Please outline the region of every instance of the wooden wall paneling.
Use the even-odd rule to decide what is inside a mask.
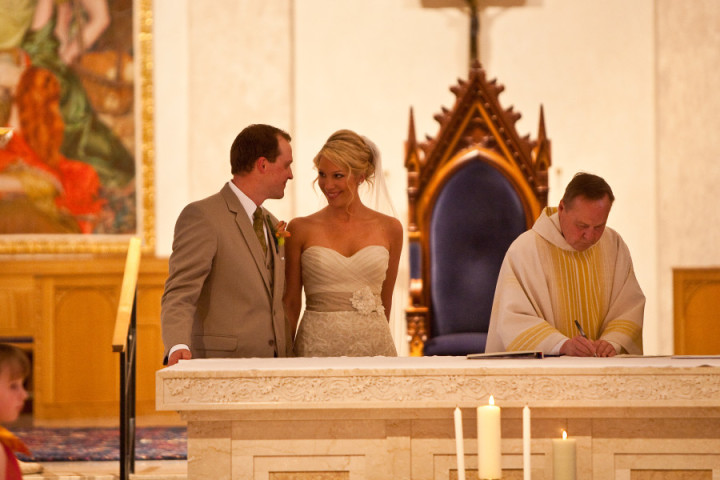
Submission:
[[[26,275],[10,275],[0,277],[0,337],[8,338],[13,337],[23,337],[32,336],[37,320],[38,314],[34,300],[35,295],[34,282]]]
[[[119,395],[119,366],[111,348],[114,323],[122,278],[120,274],[103,275],[79,273],[75,276],[56,278],[53,285],[53,306],[55,315],[52,335],[48,338],[53,345],[52,362],[54,373],[51,378],[54,394],[50,399],[53,404],[51,416],[56,417],[66,416],[75,409],[75,405],[83,404],[87,416],[109,416],[118,413],[115,405]]]
[[[34,419],[40,422],[44,420],[119,416],[119,355],[112,351],[112,337],[124,267],[124,256],[98,258],[0,261],[0,308],[7,313],[0,324],[0,336],[29,336],[33,338],[34,368]],[[137,301],[138,340],[137,363],[137,411],[138,415],[155,414],[155,372],[162,367],[163,348],[160,331],[160,302],[168,269],[167,260],[147,257],[141,260]]]
[[[674,353],[681,355],[711,355],[720,354],[720,268],[675,268],[673,272],[674,324]]]
[[[55,395],[53,377],[55,373],[55,366],[53,362],[55,355],[55,343],[51,340],[54,336],[55,311],[54,304],[54,279],[50,277],[33,277],[37,283],[40,318],[34,335],[35,341],[34,358],[35,398],[33,416],[37,419],[49,418],[46,412],[47,406],[53,404]]]

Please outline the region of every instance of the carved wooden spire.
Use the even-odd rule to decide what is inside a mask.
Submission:
[[[460,152],[467,150],[477,150],[492,161],[502,163],[502,168],[530,189],[538,199],[540,207],[547,204],[547,171],[551,163],[550,142],[546,135],[544,120],[544,112],[541,106],[539,133],[537,141],[531,141],[528,135],[521,137],[516,130],[516,123],[522,116],[511,107],[504,109],[498,98],[505,88],[494,79],[488,81],[484,70],[476,60],[470,68],[468,80],[458,79],[458,83],[450,88],[457,99],[452,109],[443,108],[434,118],[441,125],[436,137],[427,136],[426,141],[417,143],[413,116],[411,109],[410,123],[405,162],[409,175],[409,184],[414,192],[409,199],[411,230],[417,219],[413,218],[414,203],[421,196],[433,173]]]

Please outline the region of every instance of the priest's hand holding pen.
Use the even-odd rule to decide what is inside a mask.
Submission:
[[[565,342],[560,349],[560,355],[580,356],[589,357],[589,356],[600,357],[608,357],[616,355],[615,349],[607,340],[600,339],[593,341],[589,339],[578,321],[574,320],[575,325],[579,332],[579,334]]]
[[[594,351],[593,355],[596,357],[611,357],[616,355],[617,353],[614,346],[607,341],[602,339],[599,339],[593,342],[594,341],[589,340],[583,329],[578,321],[574,320],[575,324],[579,331],[582,337],[589,341],[593,344]]]
[[[577,321],[575,319],[575,324],[580,333],[566,341],[560,348],[560,354],[572,356],[587,357],[597,356],[595,343],[587,337]]]
[[[578,320],[576,319],[575,318],[574,322],[580,334],[583,338],[587,340],[591,343],[593,356],[597,357],[597,354],[595,350],[595,345],[590,340],[587,336]]]

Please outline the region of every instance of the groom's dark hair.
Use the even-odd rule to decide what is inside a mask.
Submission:
[[[281,137],[290,142],[291,138],[288,133],[278,128],[269,125],[261,124],[254,124],[245,128],[238,134],[233,143],[230,151],[231,173],[236,174],[247,173],[251,171],[257,159],[261,157],[265,157],[271,162],[275,162],[280,153],[279,148],[278,137]]]

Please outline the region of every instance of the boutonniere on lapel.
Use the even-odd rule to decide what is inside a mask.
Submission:
[[[275,244],[276,252],[279,253],[279,248],[283,247],[285,242],[285,238],[291,236],[290,232],[286,231],[287,224],[285,221],[281,221],[274,225],[272,223],[269,216],[267,218],[267,222],[270,226],[271,231],[273,239]]]

